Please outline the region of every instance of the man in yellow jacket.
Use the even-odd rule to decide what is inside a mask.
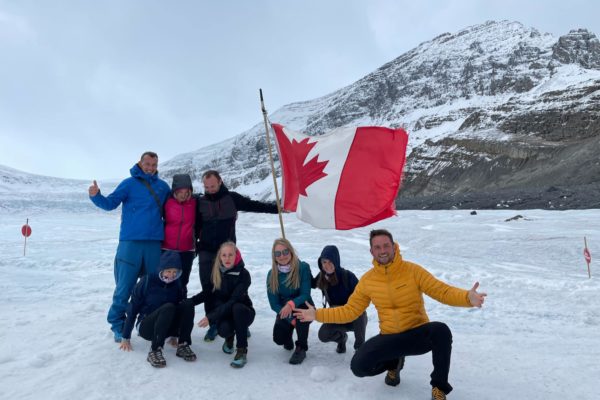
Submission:
[[[295,309],[295,316],[302,321],[316,320],[323,323],[346,323],[354,320],[364,312],[372,301],[378,314],[380,333],[367,341],[356,352],[351,362],[351,369],[357,377],[372,376],[388,371],[385,381],[388,385],[395,386],[400,383],[399,373],[404,363],[404,357],[425,354],[431,350],[434,368],[431,374],[432,396],[434,400],[446,399],[446,394],[452,390],[452,386],[448,383],[452,338],[450,330],[446,324],[439,322],[430,322],[424,307],[423,293],[442,303],[453,306],[472,307],[482,307],[486,294],[477,292],[478,282],[469,290],[460,289],[441,282],[419,265],[402,259],[398,244],[393,241],[392,234],[386,230],[373,230],[370,234],[370,250],[373,257],[373,267],[363,275],[346,305],[340,307],[316,309],[309,304],[307,309]]]

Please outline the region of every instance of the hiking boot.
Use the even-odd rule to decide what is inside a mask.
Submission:
[[[337,353],[341,354],[346,352],[346,343],[348,336],[344,331],[343,336],[338,342],[336,350]]]
[[[160,347],[156,350],[151,350],[148,354],[147,360],[150,364],[151,365],[156,368],[161,368],[166,367],[166,361],[162,353],[162,348]]]
[[[232,354],[234,351],[233,344],[234,340],[234,336],[232,336],[230,337],[225,339],[224,343],[222,347],[223,352],[227,354]]]
[[[235,356],[233,361],[230,363],[231,367],[236,368],[242,368],[247,362],[247,348],[238,348]]]
[[[400,372],[403,368],[405,360],[405,356],[399,357],[399,361],[396,367],[396,368],[389,370],[388,371],[385,378],[385,383],[390,386],[395,386],[399,385],[401,380],[400,377]]]
[[[182,343],[184,344],[179,344],[177,347],[176,356],[182,358],[186,361],[195,361],[197,358],[196,354],[192,351],[191,347],[186,343]]]
[[[290,356],[289,362],[290,364],[295,365],[301,364],[306,357],[306,350],[300,347],[296,346],[295,350],[291,357]]]
[[[206,342],[210,342],[214,341],[217,335],[217,327],[215,326],[209,326],[209,328],[204,337],[204,341]]]
[[[292,339],[290,338],[287,342],[283,344],[284,349],[289,351],[294,349],[294,343]]]
[[[432,395],[431,399],[434,400],[446,400],[446,394],[441,390],[436,387],[433,387],[432,390]]]

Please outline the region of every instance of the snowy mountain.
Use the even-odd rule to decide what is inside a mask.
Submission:
[[[524,26],[517,22],[491,22],[469,27],[453,34],[445,33],[404,54],[356,82],[321,98],[287,105],[270,114],[270,120],[307,133],[318,135],[336,127],[358,125],[380,125],[406,128],[410,136],[407,164],[398,207],[521,207],[552,208],[599,207],[598,196],[590,198],[584,194],[600,193],[600,165],[596,156],[600,148],[600,42],[595,35],[584,29],[578,29],[558,38]],[[250,129],[227,141],[176,157],[161,165],[161,173],[168,178],[175,173],[188,172],[198,181],[202,172],[210,168],[221,171],[230,188],[261,198],[273,198],[264,126],[261,121]]]
[[[98,210],[88,199],[88,189],[90,182],[86,180],[67,179],[31,174],[0,165],[0,210],[13,210],[26,209],[32,212],[45,211],[49,208],[60,210],[78,211],[89,210]],[[109,193],[115,188],[118,182],[103,182],[103,190]]]

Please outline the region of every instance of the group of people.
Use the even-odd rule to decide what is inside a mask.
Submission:
[[[191,347],[196,305],[203,304],[205,315],[196,325],[208,328],[204,340],[213,341],[217,335],[224,338],[222,349],[225,354],[235,354],[230,366],[241,369],[247,362],[249,328],[256,314],[248,292],[251,278],[236,242],[237,211],[277,214],[278,206],[273,203],[255,201],[227,189],[217,171],[209,170],[202,175],[204,195],[194,194],[191,177],[186,174],[174,175],[171,187],[157,176],[158,155],[146,151],[130,171],[131,177],[121,182],[111,194],[103,196],[95,180],[89,189],[90,200],[103,210],[112,210],[122,205],[120,236],[114,264],[115,290],[107,318],[115,340],[123,351],[131,351],[131,333],[135,327],[140,336],[152,343],[147,360],[154,368],[167,366],[162,350],[167,340],[176,348],[176,356],[186,361],[197,360]],[[342,268],[338,247],[326,245],[317,261],[320,272],[313,278],[309,265],[300,259],[292,244],[284,238],[274,240],[271,253],[272,265],[267,275],[266,286],[269,303],[276,316],[273,328],[273,342],[292,352],[289,364],[301,364],[306,357],[310,324],[314,320],[322,322],[317,336],[324,342],[335,342],[337,353],[345,353],[349,331],[354,333],[354,354],[350,367],[356,376],[373,376],[386,371],[385,384],[398,386],[405,357],[432,352],[434,369],[431,375],[432,399],[443,399],[453,389],[448,382],[452,338],[449,328],[441,322],[430,322],[424,308],[423,293],[445,304],[467,307],[482,307],[486,294],[477,292],[478,282],[469,290],[456,288],[439,281],[419,265],[403,260],[398,245],[387,230],[373,230],[369,237],[374,266],[359,279],[349,270]],[[367,321],[366,309],[372,301],[378,312],[380,334],[365,341]],[[196,254],[198,258],[201,292],[189,297],[187,287]],[[318,288],[323,294],[323,308],[316,309],[311,296],[311,288]]]

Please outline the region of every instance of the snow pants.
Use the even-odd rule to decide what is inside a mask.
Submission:
[[[170,303],[164,304],[156,310],[145,317],[141,322],[139,326],[139,334],[145,339],[151,341],[151,348],[153,351],[163,346],[167,337],[172,336],[178,337],[179,344],[186,343],[191,345],[191,334],[194,323],[194,307],[191,302],[185,301],[177,305]]]
[[[356,352],[351,361],[351,370],[357,377],[374,376],[388,370],[396,368],[400,357],[420,355],[432,351],[433,371],[431,375],[431,386],[439,388],[447,394],[452,390],[452,386],[448,383],[452,342],[452,333],[446,324],[439,322],[430,322],[420,326],[401,333],[393,334],[379,334],[366,341]]]
[[[115,288],[112,300],[112,304],[108,312],[107,319],[112,331],[121,333],[125,319],[125,314],[131,293],[139,277],[149,273],[157,272],[161,253],[161,241],[120,241],[117,250],[114,263],[114,270]]]

